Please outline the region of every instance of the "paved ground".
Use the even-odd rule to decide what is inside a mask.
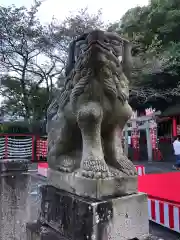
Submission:
[[[145,166],[145,169],[146,173],[160,173],[173,172],[178,170],[174,170],[172,169],[173,163],[174,162],[158,162],[148,163],[147,161],[145,162],[141,162],[136,164],[141,164]]]
[[[0,240],[26,240],[26,229],[25,227],[27,222],[32,221],[37,219],[40,205],[40,200],[39,189],[40,185],[45,184],[46,180],[42,177],[39,177],[36,172],[32,171],[35,170],[35,166],[31,166],[31,170],[28,174],[21,174],[19,173],[15,175],[9,174],[6,176],[0,178],[0,213]],[[172,240],[176,240],[180,239],[179,234],[175,234],[175,233],[154,224],[150,224],[150,233],[158,237],[157,239]]]

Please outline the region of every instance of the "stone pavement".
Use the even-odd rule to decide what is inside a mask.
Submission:
[[[171,172],[175,172],[178,170],[174,170],[172,167],[174,163],[173,161],[171,162],[156,162],[148,163],[147,161],[145,162],[137,162],[137,166],[138,164],[142,165],[141,164],[145,166],[145,169],[146,173],[164,173]]]

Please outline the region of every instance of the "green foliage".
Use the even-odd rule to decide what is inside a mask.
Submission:
[[[21,122],[6,122],[8,123],[4,123],[0,125],[0,133],[9,134],[26,134],[30,133],[29,130],[27,123]]]
[[[1,108],[3,109],[4,113],[8,114],[8,115],[12,116],[12,119],[16,120],[20,117],[25,117],[26,115],[26,109],[25,111],[23,100],[24,102],[23,96],[21,91],[21,87],[20,82],[12,77],[8,77],[3,79],[2,84],[1,93],[4,98]],[[41,120],[46,115],[46,111],[48,106],[49,94],[47,91],[47,89],[43,87],[37,88],[36,84],[31,83],[26,80],[27,91],[26,92],[28,97],[27,102],[28,107],[28,111],[30,115],[29,122],[32,122],[37,120]]]
[[[45,121],[41,121],[37,120],[39,121],[35,121],[30,124],[28,122],[22,121],[16,121],[6,122],[0,123],[0,133],[9,134],[27,134],[42,135],[46,135],[46,123]]]
[[[163,55],[162,62],[163,60],[163,66],[162,64],[164,71],[165,71],[172,75],[172,77],[175,76],[179,76],[180,72],[180,42],[174,43],[176,42],[170,42],[166,49],[164,50]]]
[[[42,2],[36,0],[35,3],[29,10],[23,7],[19,8],[13,6],[5,8],[0,6],[0,25],[1,37],[0,64],[1,72],[6,72],[1,79],[2,85],[0,93],[3,97],[1,109],[4,113],[9,115],[14,119],[21,117],[30,123],[46,119],[46,111],[56,89],[62,87],[64,80],[65,67],[68,55],[69,44],[74,38],[83,33],[95,28],[107,29],[101,20],[101,13],[100,11],[93,15],[88,14],[88,9],[81,9],[77,14],[69,16],[61,22],[54,18],[48,26],[43,26],[37,18],[37,12]],[[179,101],[180,93],[180,34],[180,0],[151,0],[147,6],[141,7],[136,7],[127,11],[120,21],[112,24],[108,27],[109,31],[116,31],[133,42],[133,69],[130,81],[130,95],[132,103],[136,102],[145,103],[151,105],[157,102],[164,104],[171,101]]]
[[[1,78],[2,86],[0,90],[0,94],[3,96],[3,100],[1,108],[5,115],[9,116],[13,119],[17,119],[22,116],[27,122],[32,123],[46,118],[46,112],[48,105],[53,97],[53,93],[57,86],[62,86],[64,79],[64,71],[67,59],[70,41],[80,34],[91,29],[98,28],[103,28],[103,24],[100,19],[101,15],[100,11],[94,15],[90,15],[86,9],[80,10],[76,15],[68,17],[61,22],[54,18],[49,26],[42,26],[37,17],[37,12],[42,2],[36,0],[34,4],[29,10],[24,7],[17,8],[14,6],[6,7],[0,7],[0,24],[1,38],[0,61],[1,70],[6,73]]]
[[[104,29],[105,27],[102,21],[101,20],[101,11],[98,11],[97,14],[89,14],[87,8],[78,11],[75,15],[71,15],[66,18],[61,22],[60,23],[57,19],[53,19],[53,20],[46,30],[44,34],[44,40],[47,45],[48,46],[47,51],[50,57],[51,58],[55,59],[61,66],[63,71],[61,73],[59,79],[63,80],[65,66],[67,62],[69,47],[70,42],[76,38],[78,36],[90,30],[98,28],[100,29]]]
[[[142,103],[149,102],[151,105],[158,101],[164,101],[164,104],[173,100],[179,101],[180,91],[179,87],[180,79],[180,34],[179,36],[180,28],[180,1],[176,0],[169,1],[167,0],[151,0],[147,6],[143,7],[138,7],[128,10],[122,18],[120,23],[117,23],[111,26],[111,28],[122,34],[133,42],[133,51],[134,59],[133,72],[131,82],[131,92],[130,96],[134,103],[135,98]]]
[[[5,112],[14,117],[22,117],[28,121],[32,117],[32,113],[31,108],[29,104],[29,100],[28,95],[31,87],[36,84],[37,89],[43,83],[44,79],[38,71],[40,66],[37,66],[37,57],[43,53],[44,45],[41,44],[42,32],[43,28],[40,23],[36,16],[39,7],[41,3],[37,1],[28,11],[25,7],[17,8],[15,6],[7,7],[0,7],[0,26],[1,38],[0,61],[1,66],[3,71],[7,73],[3,76],[1,80],[2,84],[1,93],[4,98],[2,106]]]

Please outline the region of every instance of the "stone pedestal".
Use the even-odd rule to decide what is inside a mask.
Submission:
[[[82,177],[80,174],[80,170],[79,169],[73,173],[69,173],[57,171],[51,170],[53,169],[48,169],[48,183],[53,186],[59,189],[61,189],[74,194],[85,197],[89,196],[92,198],[99,199],[103,199],[104,197],[115,196],[124,196],[124,195],[137,193],[137,183],[138,179],[137,176],[122,176],[119,174],[118,176],[110,177],[106,179],[94,179]]]
[[[47,225],[43,225],[38,221],[33,223],[29,223],[26,225],[27,239],[28,240],[68,240],[62,236],[60,236],[60,234],[52,228]]]
[[[0,172],[18,171],[26,171],[28,170],[28,166],[29,160],[11,160],[7,159],[5,160],[1,160],[0,163]]]
[[[33,240],[38,239],[45,240],[46,235],[50,236],[54,236],[53,240],[59,239],[90,240],[102,240],[109,239],[126,240],[137,239],[141,240],[146,239],[149,233],[148,211],[147,204],[147,196],[142,193],[133,194],[122,197],[109,197],[103,200],[98,200],[91,198],[80,197],[76,195],[63,191],[51,186],[47,185],[41,187],[42,201],[39,222],[35,224],[36,223],[27,225],[28,231],[28,240]],[[40,231],[43,224],[45,231]]]

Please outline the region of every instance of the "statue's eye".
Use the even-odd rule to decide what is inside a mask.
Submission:
[[[109,71],[102,71],[103,72],[103,76],[106,80],[107,79],[111,76],[110,75]]]
[[[108,44],[109,43],[109,39],[107,38],[105,38],[104,41],[104,43]]]
[[[112,40],[111,43],[114,45],[120,45],[120,42],[116,40]]]
[[[81,76],[82,77],[86,76],[87,72],[85,69],[83,71],[82,69]]]

